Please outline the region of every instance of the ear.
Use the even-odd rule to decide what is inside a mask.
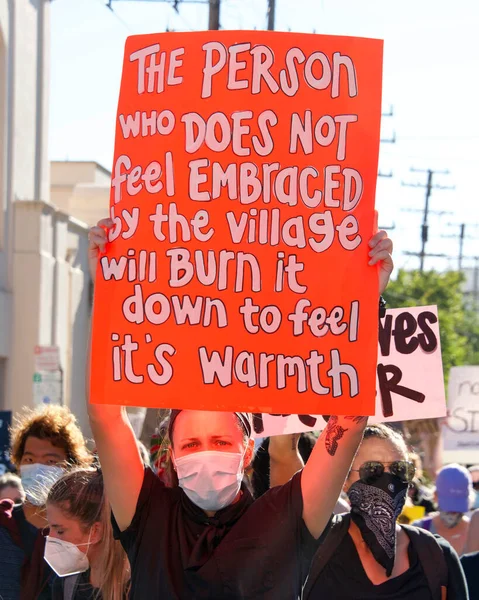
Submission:
[[[250,466],[254,458],[254,452],[255,444],[253,439],[249,439],[244,458],[244,462],[243,466],[245,471],[249,466]]]
[[[169,463],[170,461],[171,466],[176,473],[176,466],[174,458],[174,456],[171,445],[167,447],[168,459]]]
[[[91,544],[95,544],[101,541],[103,537],[103,528],[102,523],[98,521],[93,524],[90,531],[90,542]]]

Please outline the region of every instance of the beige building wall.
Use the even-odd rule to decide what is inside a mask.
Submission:
[[[85,382],[86,352],[89,329],[91,286],[87,265],[88,226],[54,203],[50,194],[50,168],[47,145],[49,70],[49,18],[50,0],[0,0],[0,409],[16,411],[23,406],[33,406],[34,349],[36,345],[59,346],[60,362],[63,373],[62,402],[70,406],[86,429],[85,399],[86,395]],[[86,165],[78,173],[78,180],[88,188],[103,187],[109,180],[108,172]],[[75,207],[75,181],[73,185],[67,170],[57,169],[59,185],[72,186]]]
[[[51,195],[51,202],[69,214],[91,226],[95,225],[99,220],[108,217],[109,213],[110,183],[111,173],[96,162],[62,161],[54,161],[50,163]]]
[[[47,140],[49,72],[49,16],[50,0],[0,0],[0,410],[18,411],[24,406],[34,406],[33,379],[35,372],[34,350],[37,345],[56,346],[60,349],[60,364],[63,376],[61,401],[72,409],[86,435],[90,433],[85,405],[86,395],[86,363],[91,307],[92,285],[88,271],[88,227],[108,215],[110,182],[110,172],[93,162],[48,162]],[[136,418],[140,429],[144,410],[135,410]]]

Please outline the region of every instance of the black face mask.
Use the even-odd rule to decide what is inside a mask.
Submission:
[[[407,493],[408,483],[403,481],[398,477],[385,471],[381,476],[368,483],[357,481],[349,488],[348,495],[351,505],[351,518],[358,527],[364,540],[377,562],[385,568],[387,576],[391,575],[394,565],[396,549],[396,522],[405,504]]]

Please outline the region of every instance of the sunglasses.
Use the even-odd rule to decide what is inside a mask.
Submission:
[[[384,464],[378,461],[367,461],[361,465],[359,469],[350,469],[359,473],[360,480],[366,483],[370,483],[381,477],[385,471],[387,466],[387,471],[393,475],[397,476],[401,481],[409,483],[414,479],[416,469],[415,468],[414,464],[407,461],[396,461]]]
[[[473,482],[473,489],[477,491],[479,491],[479,481],[475,481],[477,482]]]

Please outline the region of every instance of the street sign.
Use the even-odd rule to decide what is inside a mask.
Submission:
[[[60,370],[60,349],[56,346],[36,346],[34,350],[34,370],[37,372],[52,372]]]
[[[46,404],[62,404],[62,375],[61,371],[54,371],[52,372],[36,372],[33,377],[33,401],[35,406]]]

